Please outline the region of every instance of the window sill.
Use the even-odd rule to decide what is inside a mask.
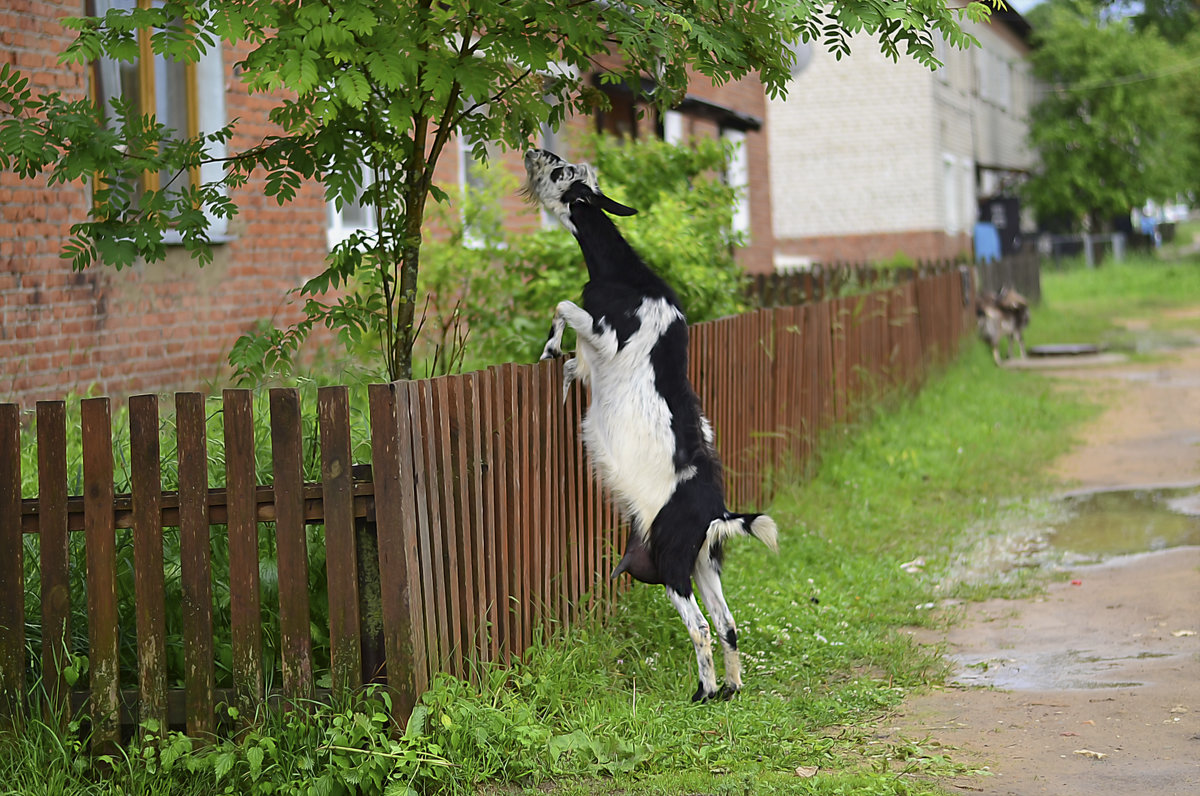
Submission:
[[[172,229],[164,231],[162,240],[165,245],[170,246],[184,246],[182,237],[178,232]],[[237,240],[237,236],[225,233],[211,234],[208,238],[209,243],[215,245],[227,244]]]

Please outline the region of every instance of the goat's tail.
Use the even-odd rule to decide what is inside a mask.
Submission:
[[[731,536],[740,535],[747,535],[758,539],[774,552],[778,552],[778,530],[775,521],[767,514],[744,514],[726,513],[723,518],[715,520],[709,525],[707,536],[707,544],[720,543]]]

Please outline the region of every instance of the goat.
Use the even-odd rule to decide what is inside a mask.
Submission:
[[[635,252],[606,213],[626,217],[637,212],[605,196],[598,187],[595,170],[587,164],[571,164],[549,151],[531,150],[523,156],[528,176],[527,194],[556,216],[578,241],[590,277],[582,290],[583,308],[568,300],[558,303],[541,359],[561,357],[562,334],[568,324],[577,334],[576,356],[564,364],[564,396],[575,379],[591,386],[591,401],[581,426],[585,446],[631,527],[625,551],[611,577],[627,572],[638,581],[662,585],[689,631],[697,660],[700,681],[692,701],[732,697],[742,686],[736,627],[723,595],[720,577],[725,541],[734,535],[750,535],[777,551],[777,524],[766,514],[733,514],[725,507],[722,468],[714,446],[713,430],[687,377],[688,327],[676,293]],[[726,682],[718,694],[710,629],[692,590],[692,580],[713,620],[723,651]]]
[[[1021,359],[1026,355],[1022,332],[1029,324],[1028,304],[1025,298],[1012,288],[1005,286],[995,293],[985,293],[980,296],[976,304],[977,322],[980,336],[991,348],[995,364],[999,366],[1001,362],[999,348],[1002,341],[1007,340],[1007,356],[1011,360],[1015,340]]]

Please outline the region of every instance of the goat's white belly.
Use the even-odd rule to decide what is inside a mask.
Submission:
[[[584,441],[603,482],[612,489],[626,514],[637,519],[640,530],[647,533],[650,524],[674,491],[678,480],[674,465],[674,438],[671,428],[671,417],[666,401],[655,391],[653,371],[647,361],[622,374],[624,378],[611,378],[612,373],[601,375],[593,371],[592,401],[582,425]]]

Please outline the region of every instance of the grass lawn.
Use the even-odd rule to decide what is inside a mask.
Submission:
[[[635,585],[606,620],[593,619],[540,643],[514,668],[481,671],[476,684],[444,679],[428,692],[403,737],[383,732],[383,717],[370,702],[323,712],[316,721],[275,717],[239,745],[223,741],[202,752],[178,738],[132,751],[101,777],[65,736],[33,723],[24,737],[0,741],[0,793],[106,793],[173,794],[482,792],[487,793],[937,794],[930,778],[961,770],[944,750],[911,742],[881,741],[872,730],[907,694],[942,678],[943,663],[933,650],[917,648],[899,628],[930,623],[929,604],[945,597],[977,594],[978,585],[945,586],[956,553],[1011,503],[1052,490],[1043,467],[1072,444],[1074,429],[1098,410],[1082,394],[1057,388],[1039,373],[997,369],[980,343],[929,381],[922,391],[829,436],[812,476],[788,478],[770,511],[781,526],[778,557],[748,539],[730,545],[724,581],[743,649],[746,689],[733,701],[694,706],[695,660],[683,625],[659,588]],[[1146,317],[1170,326],[1170,307],[1200,303],[1200,263],[1169,266],[1149,263],[1045,274],[1043,306],[1034,308],[1030,342],[1058,342],[1108,334],[1114,318]],[[920,569],[902,565],[923,558]]]
[[[1196,317],[1172,313],[1173,309],[1200,305],[1200,255],[1172,262],[1162,262],[1149,255],[1136,255],[1121,263],[1105,263],[1100,268],[1088,269],[1077,264],[1068,270],[1042,270],[1043,304],[1033,312],[1033,320],[1026,334],[1027,344],[1074,342],[1101,343],[1117,349],[1135,349],[1135,334],[1119,322],[1135,319],[1151,323],[1158,333],[1169,334],[1184,331],[1195,333],[1198,326]]]

